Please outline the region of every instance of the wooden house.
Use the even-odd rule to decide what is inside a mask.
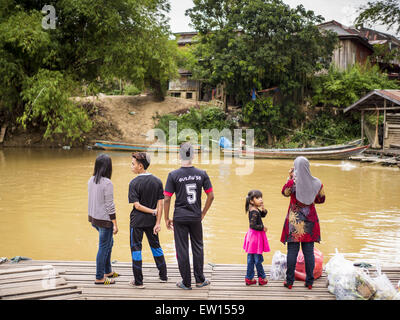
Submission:
[[[352,27],[347,27],[336,21],[334,20],[318,25],[320,30],[329,30],[337,33],[339,40],[339,46],[334,50],[333,55],[332,63],[337,66],[341,70],[346,70],[356,63],[365,64],[367,61],[368,56],[372,55],[373,51],[373,46],[369,43],[367,38],[358,30]]]
[[[400,40],[394,36],[390,34],[363,27],[361,27],[358,29],[362,35],[367,38],[369,43],[374,46],[375,45],[385,46],[385,52],[389,52],[400,49]],[[400,59],[395,59],[388,61],[378,57],[377,62],[381,70],[387,73],[390,79],[400,79]]]
[[[170,80],[168,86],[168,93],[170,96],[182,98],[195,100],[199,100],[200,82],[196,80],[192,80],[191,77],[192,73],[188,70],[180,69],[178,71],[180,75],[179,79],[174,80]]]
[[[361,111],[361,137],[364,138],[364,133],[366,132],[369,141],[373,149],[383,149],[383,151],[394,148],[400,148],[400,90],[374,90],[369,93],[350,106],[344,109],[344,112],[357,111]],[[365,113],[369,112],[377,116],[376,117],[377,121],[383,113],[383,124],[379,125],[380,120],[376,122],[374,133],[368,130],[366,121],[365,120]],[[379,129],[381,125],[382,130]]]
[[[179,32],[181,33],[176,33],[174,34],[177,39],[177,43],[179,47],[184,47],[184,46],[192,44],[194,40],[193,38],[199,33],[195,32]]]
[[[190,70],[180,69],[178,71],[179,75],[179,79],[171,80],[169,81],[167,94],[171,96],[176,97],[195,100],[200,100],[200,89],[201,85],[199,81],[191,79],[192,73]],[[178,47],[182,48],[193,43],[193,37],[197,35],[197,32],[183,32],[179,33],[174,33],[177,40]]]

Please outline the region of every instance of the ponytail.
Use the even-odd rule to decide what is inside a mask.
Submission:
[[[249,196],[246,197],[245,208],[245,212],[246,214],[249,210],[250,200],[251,200]]]
[[[249,210],[250,202],[253,198],[261,198],[262,196],[262,192],[258,190],[251,190],[250,192],[249,190],[247,197],[246,196],[245,209],[246,214]]]

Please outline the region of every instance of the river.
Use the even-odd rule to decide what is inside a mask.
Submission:
[[[95,261],[99,234],[87,221],[87,182],[92,173],[98,151],[50,149],[22,149],[6,148],[0,150],[0,257],[26,256],[38,260],[74,260]],[[315,161],[311,162],[311,173],[323,181],[327,202],[316,206],[321,226],[321,243],[315,245],[324,255],[325,264],[337,249],[349,259],[374,263],[376,258],[384,265],[400,265],[400,169],[366,165],[348,161]],[[248,228],[248,218],[244,211],[245,198],[249,189],[260,189],[263,193],[264,203],[269,212],[263,221],[268,228],[267,234],[272,252],[264,253],[265,264],[270,264],[275,251],[286,253],[286,247],[279,241],[289,200],[280,194],[293,160],[243,160],[239,163],[232,159],[231,163],[199,163],[195,165],[206,170],[212,181],[215,200],[203,223],[205,254],[205,263],[219,263],[246,264],[246,254],[242,248],[244,236]],[[132,205],[128,203],[128,184],[134,176],[130,169],[131,153],[108,152],[113,160],[113,180],[119,232],[114,238],[112,260],[130,261],[129,234],[129,216]],[[160,239],[167,262],[176,262],[172,231],[167,230],[163,221]],[[169,171],[179,167],[176,160],[162,163],[153,163],[148,171],[157,176],[165,183]],[[143,241],[143,262],[153,262],[152,255],[146,239]],[[238,170],[250,164],[251,174],[238,174]]]

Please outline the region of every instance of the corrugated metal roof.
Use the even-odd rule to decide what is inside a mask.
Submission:
[[[192,72],[189,70],[181,68],[179,68],[178,71],[179,74],[184,75],[192,75]]]
[[[334,20],[317,25],[318,28],[328,30],[335,32],[338,36],[340,40],[346,40],[346,39],[359,41],[362,44],[371,50],[373,50],[372,46],[369,42],[368,44],[368,39],[360,33],[360,31],[353,27],[349,27],[342,24]]]
[[[327,25],[321,26],[322,29],[329,30],[334,32],[340,36],[346,35],[350,35],[353,33],[351,33],[342,27],[340,26],[335,25],[331,24],[333,25]]]
[[[353,109],[360,109],[364,107],[376,107],[380,109],[384,107],[384,101],[385,99],[393,103],[386,106],[391,108],[392,106],[400,108],[400,90],[388,90],[390,89],[382,90],[377,89],[372,91],[366,95],[350,106],[344,109],[344,113]]]
[[[391,98],[393,101],[394,99],[399,106],[400,104],[400,90],[377,90],[380,92],[384,95]]]
[[[368,42],[372,45],[379,44],[383,44],[388,42],[388,40],[371,40]]]
[[[179,44],[183,44],[192,43],[193,41],[193,39],[191,38],[181,38],[176,42]]]

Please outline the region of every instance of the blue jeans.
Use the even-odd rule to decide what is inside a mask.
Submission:
[[[313,272],[315,264],[314,249],[314,242],[301,242],[301,246],[304,256],[305,264],[306,276],[305,285],[312,285],[314,280]],[[297,261],[297,258],[300,246],[300,242],[287,242],[287,263],[286,282],[289,284],[293,284],[295,277],[295,269]]]
[[[258,277],[263,279],[266,277],[262,263],[264,260],[262,254],[248,254],[247,257],[247,269],[246,278],[250,280],[254,278],[255,273],[254,270],[254,265],[256,268]]]
[[[92,224],[92,225],[99,233],[99,244],[98,251],[96,259],[96,280],[100,280],[104,278],[104,274],[108,274],[112,272],[111,263],[111,255],[113,243],[113,228],[104,228],[96,226]]]

